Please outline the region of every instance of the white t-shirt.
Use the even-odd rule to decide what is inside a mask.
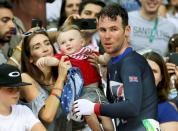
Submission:
[[[38,118],[35,117],[31,110],[27,107],[23,105],[13,105],[12,108],[12,113],[10,115],[6,116],[0,114],[0,131],[30,131],[31,129],[35,124],[40,122]]]
[[[135,51],[141,52],[145,50],[151,50],[158,53],[163,56],[166,56],[168,52],[168,42],[171,36],[176,33],[178,32],[178,30],[175,25],[174,25],[166,19],[162,17],[158,17],[157,21],[157,25],[156,22],[156,20],[148,20],[144,18],[141,16],[139,11],[134,11],[129,13],[129,23],[131,27],[130,41],[131,47],[133,47]],[[150,39],[152,35],[153,40],[154,41],[150,42]]]

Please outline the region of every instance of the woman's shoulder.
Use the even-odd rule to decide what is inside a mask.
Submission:
[[[22,76],[22,80],[24,80],[28,79],[30,81],[36,81],[27,73],[22,73],[21,76]]]
[[[38,82],[35,81],[30,75],[26,73],[22,73],[21,75],[22,77],[22,81],[25,82],[31,83],[32,84],[27,86],[23,88],[22,88],[21,92],[21,96],[27,100],[29,102],[33,101],[38,95],[39,93],[39,86]]]
[[[158,104],[158,121],[161,123],[173,121],[178,121],[178,113],[174,107],[167,101],[163,102]]]

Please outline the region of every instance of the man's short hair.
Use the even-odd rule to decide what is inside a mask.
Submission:
[[[112,19],[112,20],[116,20],[118,15],[119,16],[122,18],[122,23],[123,27],[126,27],[128,24],[128,14],[126,10],[121,6],[119,4],[113,3],[109,5],[104,7],[98,15],[98,19],[104,17],[108,17]]]
[[[79,8],[79,14],[81,14],[81,13],[87,4],[93,4],[103,7],[105,7],[105,3],[99,0],[86,0],[82,2],[81,1]]]
[[[13,7],[12,3],[8,0],[0,0],[0,8],[7,8],[11,10]]]

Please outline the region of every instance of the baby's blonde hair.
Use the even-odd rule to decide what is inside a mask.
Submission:
[[[58,41],[60,34],[61,33],[71,30],[75,30],[79,31],[80,34],[83,39],[83,36],[80,29],[77,25],[69,24],[68,24],[61,26],[59,29],[59,33],[57,37],[57,41],[59,45],[59,42]]]
[[[76,30],[80,32],[81,37],[83,37],[80,29],[77,25],[69,24],[68,25],[64,25],[59,28],[59,33],[57,39],[60,35],[60,33],[65,32],[71,30]]]

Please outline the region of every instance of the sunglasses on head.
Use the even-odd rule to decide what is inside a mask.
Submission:
[[[40,29],[38,29],[32,32],[26,32],[22,35],[26,36],[24,37],[29,36],[35,33],[40,33],[45,32],[47,31],[43,28]]]

